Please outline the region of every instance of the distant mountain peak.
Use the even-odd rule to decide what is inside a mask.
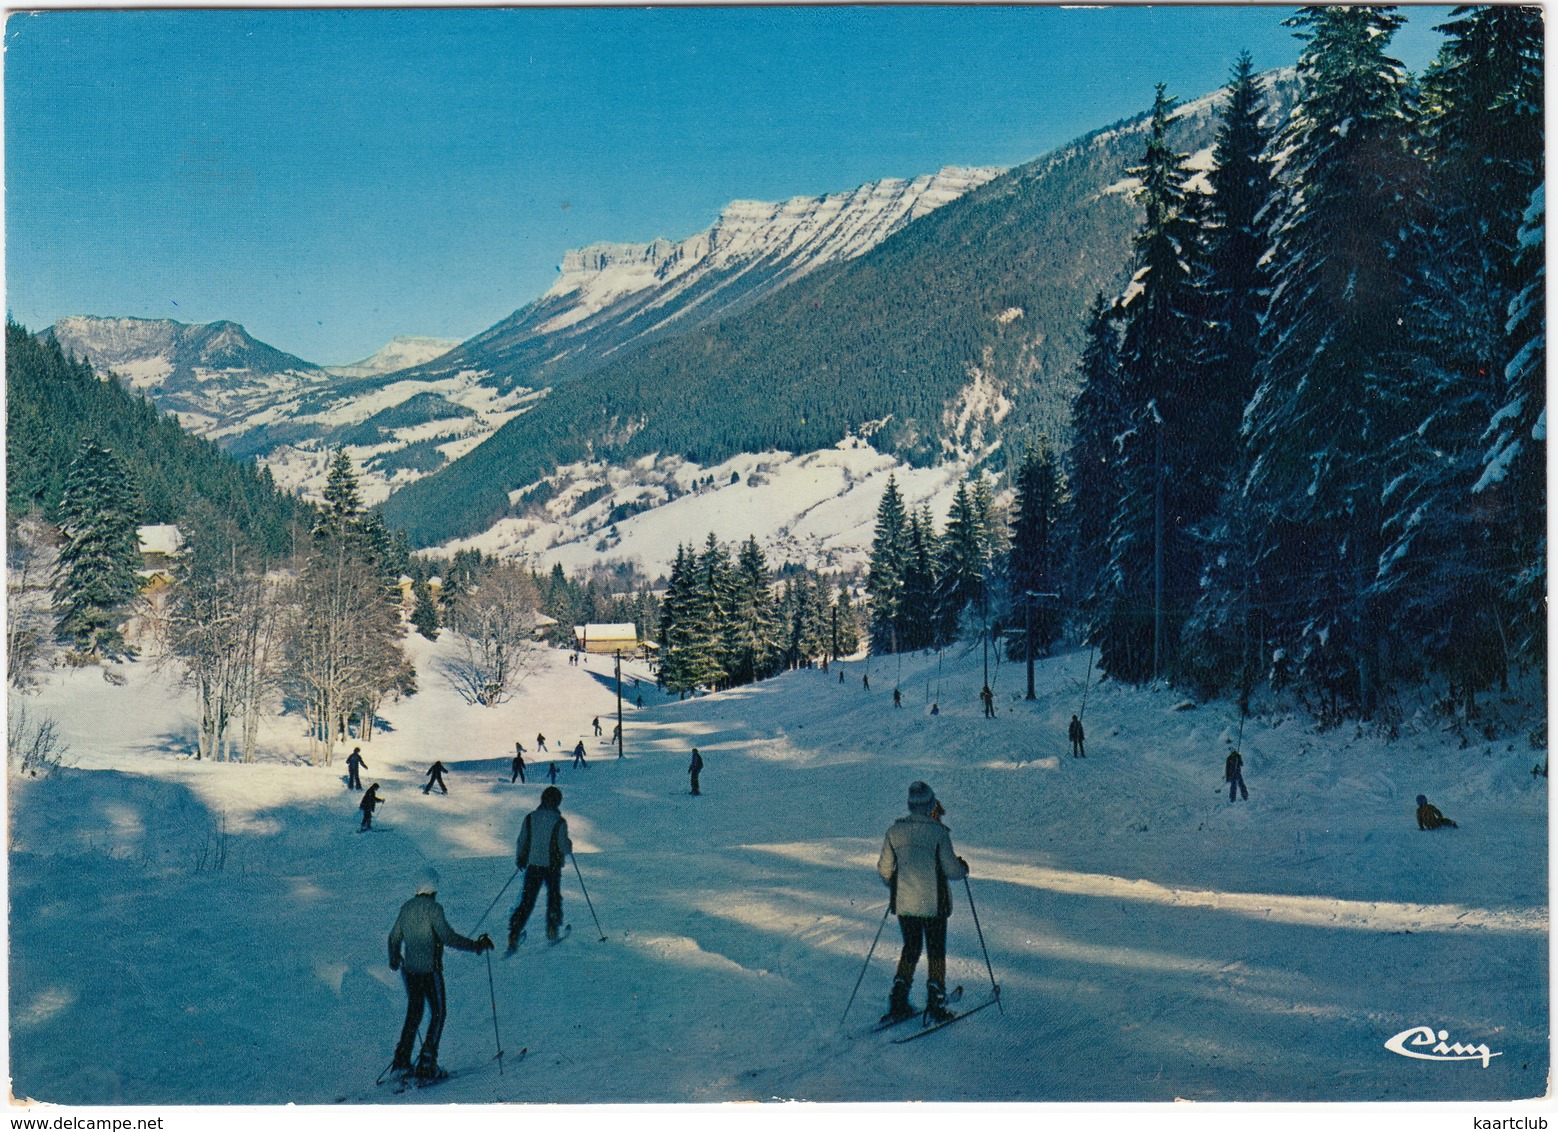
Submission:
[[[378,376],[432,361],[460,344],[460,340],[422,336],[402,335],[393,338],[372,355],[347,365],[325,367],[334,375],[353,378]]]

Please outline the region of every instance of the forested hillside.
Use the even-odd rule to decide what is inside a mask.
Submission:
[[[287,553],[294,526],[305,521],[304,503],[277,490],[266,470],[236,462],[211,443],[187,434],[172,415],[164,414],[143,397],[132,395],[115,379],[101,380],[88,364],[66,357],[56,342],[41,340],[13,322],[6,329],[7,509],[14,516],[36,508],[53,518],[62,498],[67,471],[86,437],[93,438],[125,464],[138,495],[137,518],[141,523],[178,523],[203,503],[228,518],[267,556]]]
[[[999,412],[1003,443],[991,456],[998,467],[1013,446],[1041,433],[1061,434],[1067,425],[1085,312],[1097,292],[1118,293],[1125,280],[1140,209],[1124,180],[1141,147],[1145,119],[1110,127],[996,179],[904,228],[862,257],[820,270],[741,313],[655,346],[557,389],[538,407],[512,421],[473,453],[391,497],[383,506],[387,520],[423,546],[481,530],[509,511],[508,492],[535,482],[559,464],[586,457],[623,460],[661,451],[713,463],[740,451],[806,451],[829,446],[851,431],[870,431],[874,445],[920,465],[933,462],[954,447],[991,448],[988,426]],[[1214,106],[1204,101],[1174,121],[1173,138],[1179,148],[1196,152],[1211,145]],[[959,394],[982,375],[990,402],[959,415]]]

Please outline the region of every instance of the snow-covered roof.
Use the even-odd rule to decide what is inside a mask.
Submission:
[[[159,553],[167,555],[175,555],[182,549],[183,543],[182,535],[178,527],[172,524],[152,524],[138,526],[138,536],[141,553]]]
[[[597,642],[609,640],[624,640],[637,641],[637,629],[633,623],[613,623],[609,624],[591,624],[573,626],[576,639]]]

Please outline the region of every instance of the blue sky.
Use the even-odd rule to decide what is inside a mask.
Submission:
[[[34,330],[70,313],[241,322],[258,338],[315,362],[342,363],[371,353],[396,333],[468,338],[545,291],[565,250],[592,242],[682,238],[708,226],[726,201],[834,192],[885,176],[909,177],[951,164],[1019,164],[1083,132],[1149,108],[1157,81],[1186,100],[1221,86],[1241,48],[1262,68],[1295,63],[1301,44],[1280,23],[1293,9],[1254,6],[1094,9],[978,7],[84,11],[11,14],[5,26],[7,309]],[[1415,72],[1432,58],[1447,8],[1413,8],[1392,49]]]

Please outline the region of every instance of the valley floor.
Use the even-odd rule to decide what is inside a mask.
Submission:
[[[609,657],[575,666],[548,650],[516,699],[493,709],[463,705],[438,673],[449,646],[411,638],[422,692],[386,710],[389,729],[363,748],[387,802],[365,835],[341,765],[307,765],[296,718],[270,720],[257,764],[195,762],[189,694],[143,662],[114,687],[94,671],[55,672],[25,707],[58,719],[72,764],[47,777],[10,780],[10,1066],[13,1096],[66,1105],[577,1103],[757,1101],[1493,1101],[1545,1096],[1549,1072],[1548,783],[1530,771],[1546,754],[1507,736],[1466,746],[1431,718],[1410,719],[1391,743],[1352,725],[1322,733],[1301,716],[1257,715],[1241,736],[1250,800],[1229,804],[1221,767],[1239,724],[1230,708],[1096,681],[1086,694],[1087,758],[1070,757],[1065,724],[1082,706],[1086,651],[1039,662],[1035,701],[1024,700],[1020,667],[996,665],[997,718],[982,717],[980,651],[959,649],[787,674],[755,686],[678,703],[629,666],[624,760],[590,731],[596,715],[609,737],[616,700]],[[887,905],[875,857],[915,778],[933,785],[972,880],[954,888],[948,975],[976,1003],[990,990],[974,916],[1003,989],[1002,1005],[907,1046],[859,1035],[883,1009],[899,940],[888,923],[847,1018],[841,1018]],[[399,1029],[405,994],[386,962],[386,933],[425,862],[443,874],[440,899],[457,931],[490,931],[500,946],[492,960],[446,955],[450,1013],[441,1060],[453,1070],[487,1066],[424,1093],[374,1089]],[[585,739],[588,767],[555,757],[579,864],[563,874],[569,938],[500,959],[516,831],[545,782],[509,783],[514,739],[533,751],[538,730],[557,752]],[[1487,1063],[1401,1057],[1384,1043],[1420,1025],[1491,1052]],[[1461,827],[1420,833],[1412,813],[1424,792]],[[448,796],[419,790],[434,757],[450,767]],[[687,795],[690,747],[706,758],[701,798]],[[492,1003],[504,1046],[529,1056],[497,1073]]]

